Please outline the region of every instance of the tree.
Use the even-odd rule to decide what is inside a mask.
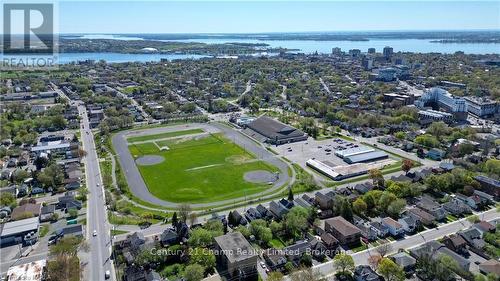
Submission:
[[[205,229],[200,227],[201,228],[196,228],[192,230],[190,235],[189,237],[188,244],[192,247],[207,247],[211,245],[213,241],[213,236],[211,232]]]
[[[214,254],[211,250],[203,248],[194,248],[190,253],[190,264],[198,264],[203,266],[205,272],[211,272],[215,266],[216,264],[216,258]]]
[[[371,178],[373,182],[373,184],[374,186],[383,187],[384,183],[384,179],[382,174],[380,170],[375,168],[368,171],[370,179]]]
[[[353,271],[355,266],[354,260],[353,260],[352,256],[349,255],[344,253],[340,253],[335,256],[333,260],[333,266],[334,266],[336,270],[340,270],[342,274],[343,275],[344,275]]]
[[[76,218],[78,215],[78,210],[73,208],[69,210],[68,213],[69,217],[72,218]]]
[[[366,202],[360,197],[358,197],[353,203],[353,210],[356,214],[360,215],[364,215],[368,208]]]
[[[12,180],[16,183],[21,183],[30,176],[28,172],[25,170],[17,170],[13,173],[12,177]]]
[[[387,214],[394,218],[398,218],[401,212],[405,209],[406,205],[406,201],[403,199],[399,199],[399,198],[392,202],[391,202],[387,208]]]
[[[394,194],[387,191],[384,191],[380,197],[380,198],[377,203],[377,208],[382,212],[387,212],[389,205],[398,199]]]
[[[196,222],[198,217],[197,213],[193,213],[195,212],[189,214],[189,221],[191,226],[193,226]]]
[[[379,264],[378,268],[378,272],[384,277],[386,281],[401,281],[405,280],[405,274],[403,268],[393,262],[391,259],[387,258],[382,258],[382,259]]]
[[[406,175],[410,171],[414,164],[412,160],[408,159],[404,159],[402,163],[402,167],[401,167],[402,169],[405,173]]]
[[[172,226],[176,227],[178,223],[178,221],[177,212],[174,212],[172,217],[171,224],[172,222]]]
[[[61,184],[64,178],[64,174],[62,170],[59,165],[55,164],[51,164],[38,174],[37,178],[43,185],[47,187],[51,187],[55,188]]]
[[[392,251],[392,246],[389,242],[385,241],[385,242],[381,244],[377,247],[376,248],[376,252],[380,254],[381,257],[383,257]]]
[[[12,193],[4,192],[6,193],[2,193],[2,194],[0,197],[0,206],[6,206],[15,207],[16,203],[16,199],[14,195]]]
[[[184,271],[184,277],[186,280],[187,281],[199,281],[203,279],[204,275],[204,269],[201,265],[197,264],[193,264],[186,266],[186,267]]]
[[[372,254],[368,259],[368,264],[373,268],[371,269],[377,270],[380,262],[382,260],[382,256],[378,254]]]
[[[293,207],[286,216],[285,219],[286,230],[288,230],[291,235],[296,238],[301,236],[303,234],[302,232],[308,225],[307,219],[308,217],[308,212],[305,208],[296,206],[298,207]]]
[[[179,207],[179,213],[180,221],[186,223],[190,213],[191,213],[191,206],[188,204],[181,204]]]
[[[294,197],[293,192],[291,187],[289,187],[288,200],[288,201],[292,202],[290,201],[294,201]]]

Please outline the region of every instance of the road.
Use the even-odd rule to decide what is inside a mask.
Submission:
[[[403,239],[394,241],[390,243],[391,245],[392,252],[387,254],[391,254],[398,251],[398,249],[408,249],[416,247],[429,241],[436,240],[443,237],[467,228],[472,224],[465,218],[434,228],[425,231]],[[353,258],[356,265],[368,265],[368,259],[374,252],[373,248],[366,250],[351,255]],[[313,267],[313,270],[318,272],[324,276],[330,276],[334,274],[335,270],[333,266],[333,260]],[[481,219],[487,221],[496,221],[500,219],[500,214],[495,208],[478,214]]]
[[[84,104],[78,104],[78,110],[81,116],[81,123],[83,126],[81,129],[81,139],[83,147],[87,154],[83,159],[85,166],[86,181],[89,192],[87,213],[86,238],[90,246],[90,255],[88,258],[88,264],[84,268],[84,276],[83,280],[104,280],[105,270],[111,271],[111,280],[115,280],[114,268],[109,258],[111,254],[110,230],[107,217],[102,180],[100,173],[98,157],[96,152],[93,134],[89,126],[89,121]],[[93,236],[94,229],[98,234]]]

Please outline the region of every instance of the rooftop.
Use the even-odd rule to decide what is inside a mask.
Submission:
[[[39,226],[39,220],[38,216],[33,218],[29,218],[21,220],[9,222],[2,225],[0,225],[0,237],[5,237],[21,233],[32,231],[37,231]]]
[[[222,252],[221,254],[225,255],[227,257],[228,261],[232,263],[240,261],[246,260],[257,255],[256,251],[252,247],[249,243],[240,232],[233,232],[221,236],[215,237],[215,241],[219,246]]]

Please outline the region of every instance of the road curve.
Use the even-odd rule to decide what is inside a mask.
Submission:
[[[146,129],[142,130],[126,131],[119,132],[112,137],[112,144],[121,167],[124,172],[131,192],[135,196],[147,202],[157,205],[170,208],[176,208],[181,204],[160,199],[151,194],[146,185],[142,177],[128,148],[128,144],[126,140],[127,135],[155,134],[189,128],[202,128],[209,132],[222,132],[226,137],[253,154],[258,158],[280,169],[279,178],[272,187],[264,192],[269,193],[279,189],[291,179],[288,173],[288,164],[278,157],[240,132],[226,125],[218,123],[195,123],[197,124],[179,125]],[[230,199],[221,201],[206,203],[190,203],[191,207],[196,208],[205,208],[216,207],[221,205],[234,203],[235,199]],[[257,194],[252,195],[257,197]]]

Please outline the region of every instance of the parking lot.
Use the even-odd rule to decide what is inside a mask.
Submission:
[[[322,162],[326,162],[329,166],[347,166],[349,165],[341,158],[335,155],[335,150],[343,150],[352,148],[363,147],[364,145],[354,141],[348,141],[343,139],[337,138],[322,140],[316,140],[310,138],[306,141],[293,143],[277,146],[273,146],[272,149],[291,161],[300,165],[301,167],[306,168],[306,161],[313,158]],[[382,167],[394,162],[391,158],[383,160],[370,162],[370,166],[374,168]]]

